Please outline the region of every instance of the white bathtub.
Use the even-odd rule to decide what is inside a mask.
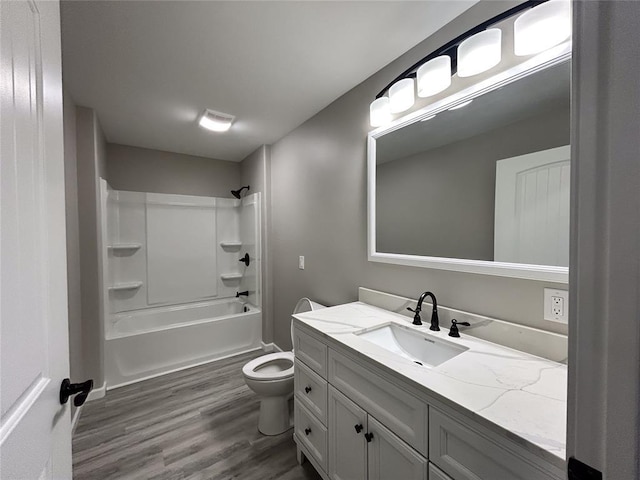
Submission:
[[[262,322],[260,309],[232,298],[186,305],[163,307],[112,315],[106,329],[105,352],[105,368],[107,387],[109,389],[205,363],[218,359],[261,348]]]

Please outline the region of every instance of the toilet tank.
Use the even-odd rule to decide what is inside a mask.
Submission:
[[[294,309],[293,314],[303,313],[305,312],[312,311],[324,308],[326,308],[326,306],[320,304],[310,300],[306,297],[302,297],[297,303]]]
[[[297,303],[293,311],[293,314],[303,313],[320,309],[327,308],[327,307],[321,304],[315,302],[306,297],[302,297]],[[293,326],[293,322],[292,320],[290,329],[291,331],[291,337],[292,351],[293,349],[294,341]]]

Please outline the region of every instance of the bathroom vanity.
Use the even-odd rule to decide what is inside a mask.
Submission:
[[[294,438],[297,445],[299,463],[308,458],[323,478],[338,480],[354,479],[451,480],[491,479],[496,480],[547,480],[564,478],[566,413],[566,365],[472,337],[461,330],[461,339],[447,336],[449,323],[442,325],[440,332],[430,332],[427,325],[413,326],[409,317],[360,302],[347,304],[294,316],[295,386],[295,421]]]

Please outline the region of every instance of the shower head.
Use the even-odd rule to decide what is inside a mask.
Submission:
[[[232,190],[231,192],[234,197],[238,199],[240,199],[242,190],[246,188],[248,190],[250,190],[250,186],[248,185],[246,186],[244,186],[237,190]]]

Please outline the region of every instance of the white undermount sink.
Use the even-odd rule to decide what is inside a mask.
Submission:
[[[467,350],[468,348],[443,340],[410,328],[395,324],[389,324],[356,335],[389,351],[419,364],[432,367],[437,366],[453,358]]]

